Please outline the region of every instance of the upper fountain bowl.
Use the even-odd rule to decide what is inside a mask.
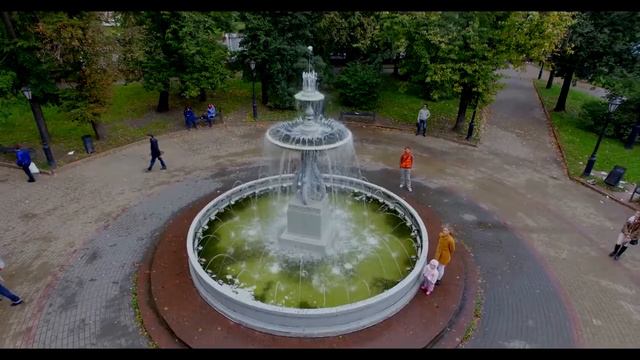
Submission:
[[[327,119],[320,117],[313,120],[307,120],[300,118],[294,121],[284,122],[273,126],[267,131],[266,136],[270,142],[280,147],[298,151],[325,150],[332,149],[343,145],[349,142],[352,137],[351,131],[342,124],[332,119]]]

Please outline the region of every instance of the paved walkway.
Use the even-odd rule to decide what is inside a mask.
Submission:
[[[618,263],[607,257],[622,221],[631,214],[628,209],[566,179],[554,152],[540,105],[527,74],[507,70],[506,85],[490,109],[490,117],[478,149],[429,137],[416,137],[409,132],[353,127],[359,163],[368,172],[395,168],[403,145],[410,144],[416,154],[415,182],[418,194],[459,231],[459,238],[471,248],[480,267],[485,295],[484,315],[471,347],[554,347],[559,346],[636,347],[640,324],[640,298],[636,295],[640,286],[640,253],[632,247]],[[263,161],[262,138],[268,124],[241,126],[222,126],[160,137],[160,145],[165,154],[169,171],[142,172],[148,160],[148,143],[136,144],[109,155],[61,169],[55,177],[40,176],[35,184],[28,184],[19,171],[0,167],[0,211],[4,219],[0,224],[0,251],[9,265],[3,274],[9,286],[26,299],[25,304],[15,309],[0,301],[0,347],[146,347],[146,339],[139,334],[130,300],[132,279],[137,264],[159,230],[180,207],[219,187],[213,170],[223,168],[229,173]]]

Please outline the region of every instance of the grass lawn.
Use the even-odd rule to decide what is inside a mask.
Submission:
[[[391,77],[392,76],[386,75],[377,112],[382,116],[389,119],[396,123],[412,125],[416,123],[417,116],[425,101],[420,95],[419,89],[413,85],[408,85]],[[428,132],[434,133],[439,136],[447,137],[452,136],[462,140],[466,136],[467,128],[471,118],[472,110],[468,109],[467,118],[461,129],[464,131],[460,134],[453,133],[451,129],[455,123],[459,102],[459,98],[453,98],[451,99],[444,99],[437,102],[430,101],[426,101],[431,115],[428,121]],[[478,111],[475,118],[476,125],[473,138],[476,142],[479,138],[482,121],[480,111]]]
[[[39,167],[45,167],[46,161],[42,149],[39,133],[28,102],[23,98],[16,98],[11,100],[0,100],[0,106],[3,110],[4,116],[0,116],[0,145],[7,147],[20,143],[26,147],[35,149],[35,153],[31,153],[33,159]],[[77,142],[81,146],[81,136],[85,134],[93,134],[90,124],[79,124],[67,120],[62,112],[56,106],[42,106],[43,113],[49,132],[52,144],[50,145],[57,161],[60,152],[68,148],[78,148]],[[1,161],[15,162],[15,154],[4,154]]]
[[[574,176],[580,176],[597,141],[597,135],[584,129],[579,115],[582,104],[599,98],[576,90],[570,90],[567,101],[566,112],[557,113],[552,110],[559,95],[560,85],[555,85],[550,89],[545,89],[546,81],[536,80],[535,85],[541,96],[545,105],[552,118],[552,122],[558,134],[559,140],[564,151],[569,171]],[[636,146],[631,150],[625,149],[623,144],[620,140],[604,137],[601,143],[597,155],[597,160],[594,167],[594,171],[610,172],[614,165],[621,165],[627,169],[623,180],[636,183],[640,181],[640,146]]]
[[[118,84],[114,86],[113,101],[100,120],[106,130],[106,139],[94,142],[95,149],[99,152],[144,139],[147,133],[161,134],[184,129],[182,110],[189,103],[197,116],[205,112],[207,103],[214,103],[222,111],[225,122],[253,122],[251,103],[252,83],[241,79],[238,74],[219,89],[209,94],[205,102],[184,99],[174,92],[169,96],[170,111],[163,113],[155,113],[159,92],[145,90],[141,83]],[[0,100],[0,146],[11,146],[18,143],[35,150],[32,156],[38,167],[47,168],[35,122],[27,101],[19,97],[11,100]],[[90,155],[85,153],[81,139],[84,134],[95,136],[90,125],[69,121],[56,106],[48,105],[42,108],[51,139],[51,147],[58,164],[62,165]],[[379,119],[393,123],[413,126],[418,112],[424,102],[416,88],[405,84],[388,75],[384,75],[384,85],[376,112]],[[463,127],[463,134],[457,134],[450,131],[455,119],[458,99],[448,99],[438,102],[428,102],[432,116],[428,123],[428,131],[433,135],[461,139],[465,137],[468,121]],[[280,121],[294,119],[298,114],[293,110],[272,110],[260,104],[261,84],[256,82],[258,121]],[[338,119],[341,111],[351,111],[338,103],[335,91],[323,91],[325,98],[325,115]],[[13,162],[15,157],[12,153],[0,156],[1,161]],[[481,128],[482,117],[476,116],[477,129]],[[475,130],[474,141],[478,139],[479,131]]]

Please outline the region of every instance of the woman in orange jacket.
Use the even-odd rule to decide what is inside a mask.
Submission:
[[[444,225],[439,235],[438,245],[437,246],[435,256],[434,258],[439,262],[438,269],[439,275],[437,280],[436,285],[439,285],[444,274],[445,267],[448,265],[452,258],[452,256],[455,250],[455,241],[450,231],[448,226]]]
[[[401,181],[400,188],[406,186],[408,191],[410,192],[412,191],[411,184],[411,179],[410,174],[413,162],[413,156],[410,147],[406,146],[403,153],[401,156],[400,161]]]

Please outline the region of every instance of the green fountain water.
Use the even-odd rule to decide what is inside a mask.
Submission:
[[[418,240],[406,222],[398,213],[372,197],[360,193],[332,190],[330,194],[330,203],[335,229],[334,251],[320,258],[278,250],[277,237],[286,227],[286,211],[291,195],[286,192],[273,192],[245,198],[226,208],[209,221],[199,240],[198,253],[199,260],[206,272],[221,285],[230,287],[240,296],[267,304],[296,308],[323,308],[349,304],[375,296],[396,285],[413,269],[418,255]]]

